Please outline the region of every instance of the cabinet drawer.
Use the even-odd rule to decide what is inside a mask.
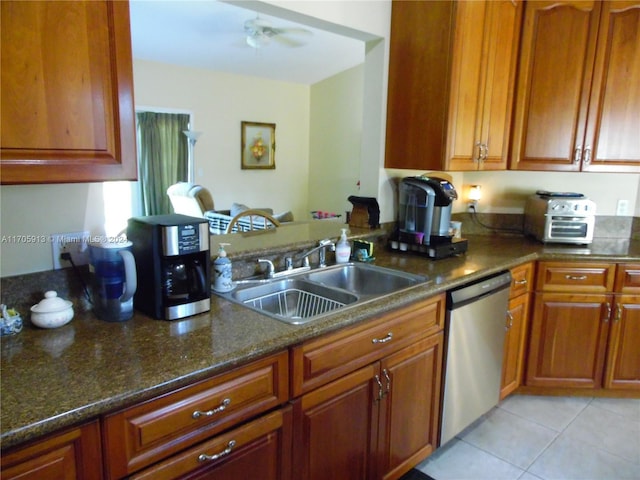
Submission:
[[[177,479],[189,474],[201,478],[242,478],[250,478],[259,470],[261,479],[284,479],[289,469],[284,465],[283,456],[291,450],[290,415],[291,407],[287,407],[285,416],[282,410],[277,410],[244,425],[202,443],[151,467],[136,475],[129,477],[133,480]]]
[[[108,455],[108,478],[120,478],[160,460],[176,452],[249,418],[288,401],[288,352],[282,352],[204,381],[108,416],[104,419],[105,445]]]
[[[601,293],[613,291],[615,272],[615,265],[604,263],[578,263],[556,262],[540,262],[538,266],[538,273],[536,287],[537,291],[550,291],[574,293]]]
[[[98,421],[93,421],[84,425],[60,432],[20,447],[2,453],[0,478],[5,480],[48,479],[67,479],[98,480],[102,479],[102,462],[100,440],[100,429]]]
[[[640,264],[618,264],[616,272],[615,291],[619,293],[640,293]]]
[[[534,265],[533,263],[528,263],[512,268],[511,271],[512,278],[510,290],[510,298],[514,298],[531,290],[533,277]]]
[[[367,364],[377,360],[421,338],[443,329],[445,312],[445,299],[444,294],[392,312],[364,324],[342,330],[292,348],[292,396],[298,396]]]

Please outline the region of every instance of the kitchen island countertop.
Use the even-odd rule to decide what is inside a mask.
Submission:
[[[468,237],[469,249],[465,255],[435,261],[415,254],[395,252],[378,247],[375,264],[423,275],[429,278],[428,282],[365,304],[336,311],[305,325],[296,326],[275,320],[213,295],[211,312],[172,322],[156,320],[139,313],[127,322],[111,323],[98,320],[89,309],[77,308],[74,319],[68,324],[52,331],[33,327],[26,316],[23,331],[15,336],[1,338],[1,447],[8,448],[173,390],[330,331],[363,321],[369,318],[445,291],[460,284],[536,259],[629,262],[640,260],[640,240],[612,239],[596,239],[589,247],[547,245],[519,236],[478,236]]]

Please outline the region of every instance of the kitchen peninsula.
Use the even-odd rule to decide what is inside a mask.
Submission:
[[[395,252],[385,249],[384,232],[352,229],[352,238],[381,236],[375,250],[375,264],[426,276],[429,282],[352,309],[338,310],[306,325],[294,326],[272,319],[213,295],[211,312],[173,322],[158,321],[137,313],[132,320],[120,324],[98,321],[82,298],[72,298],[76,307],[76,317],[66,326],[53,330],[40,330],[25,321],[25,329],[15,337],[2,337],[2,450],[7,450],[56,432],[152,399],[278,353],[325,334],[361,324],[385,314],[434,297],[455,286],[528,262],[540,261],[622,264],[640,263],[640,240],[597,238],[589,247],[546,245],[517,235],[501,236],[477,235],[469,236],[469,251],[464,255],[436,261],[413,254]],[[229,249],[233,262],[252,264],[250,257],[302,250],[333,229],[338,230],[341,224],[317,221],[313,226],[300,226],[291,231],[291,242],[278,246],[250,237]],[[22,298],[22,314],[28,297],[21,296],[28,285],[27,275],[22,278],[4,278],[2,292],[3,302],[18,303],[14,298]],[[245,240],[261,242],[267,249],[250,254],[239,246]]]

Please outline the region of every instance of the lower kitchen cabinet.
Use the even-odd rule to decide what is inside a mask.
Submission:
[[[53,435],[23,447],[2,453],[2,465],[0,477],[5,480],[19,479],[24,480],[56,479],[67,480],[100,480],[102,476],[102,465],[100,431],[98,420],[93,422]]]
[[[444,334],[440,332],[382,360],[381,367],[383,390],[379,415],[377,458],[377,473],[374,478],[396,479],[433,452],[436,448],[439,430],[440,398],[444,341]]]
[[[365,479],[370,477],[370,458],[375,450],[377,420],[379,408],[374,377],[380,378],[377,366],[369,365],[312,392],[294,402],[294,442],[293,446],[294,478],[310,480],[321,480],[333,478]]]
[[[260,418],[216,437],[155,465],[141,473],[131,476],[131,480],[185,479],[194,480],[198,479],[223,480],[289,480],[291,460],[291,406],[267,414]]]
[[[500,399],[503,399],[517,389],[521,385],[523,374],[525,357],[526,337],[528,324],[529,304],[529,294],[523,294],[509,301],[503,361],[503,366],[501,384]]]
[[[610,328],[604,385],[604,387],[609,389],[640,390],[640,297],[636,295],[622,295],[617,297]]]
[[[288,352],[284,351],[253,362],[230,371],[106,416],[102,421],[107,479],[114,480],[141,474],[145,478],[181,478],[187,470],[199,474],[203,467],[198,459],[201,454],[213,456],[236,458],[255,448],[247,445],[271,443],[270,448],[281,448],[272,442],[284,442],[279,437],[286,424],[281,413],[276,413],[255,424],[246,423],[285,404],[288,399]],[[206,460],[207,465],[216,470],[218,462]],[[225,466],[235,462],[224,462]],[[219,467],[224,471],[229,467]],[[258,478],[249,476],[241,478]]]
[[[345,365],[356,365],[350,371],[304,394],[294,401],[293,479],[317,480],[330,478],[367,479],[397,479],[435,450],[438,434],[443,353],[443,341],[444,297],[439,297],[384,316],[364,330],[358,326],[351,337],[354,343],[343,343],[342,332],[311,342],[308,347],[302,346],[293,352],[293,376],[300,378],[310,371],[310,363],[303,360],[313,359],[314,366],[331,365],[334,358],[339,357],[343,360],[333,368],[340,369]],[[363,353],[370,358],[376,350],[381,354],[364,366],[358,365],[358,358],[353,354],[365,348],[367,343],[370,350]],[[382,336],[376,331],[381,328],[386,332]],[[398,347],[393,347],[395,339],[399,341]],[[324,371],[325,377],[331,377],[330,372]],[[366,338],[366,342],[357,341]]]
[[[330,478],[369,479],[397,479],[435,450],[437,440],[442,366],[443,332],[440,332],[380,361],[360,369],[306,395],[294,403],[294,478],[317,480]]]
[[[530,339],[526,384],[529,386],[595,388],[601,388],[607,341],[609,316],[611,315],[613,296],[605,294],[586,294],[536,293]]]
[[[640,264],[607,264],[584,262],[539,262],[538,275],[529,344],[526,385],[534,387],[551,387],[587,389],[604,389],[624,391],[640,391],[640,300],[638,296],[640,272]]]
[[[512,281],[510,289],[510,298],[508,307],[501,382],[500,399],[504,398],[513,392],[521,385],[524,372],[527,332],[529,324],[530,298],[534,268],[534,263],[527,263],[511,269]]]

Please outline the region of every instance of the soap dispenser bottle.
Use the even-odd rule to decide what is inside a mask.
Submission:
[[[351,254],[351,247],[347,239],[346,228],[343,228],[340,239],[337,244],[335,252],[336,256],[336,263],[345,263],[349,262]]]
[[[218,256],[213,263],[214,278],[213,289],[218,292],[230,292],[234,287],[232,280],[232,263],[227,256],[223,246],[230,245],[226,243],[219,244]]]

